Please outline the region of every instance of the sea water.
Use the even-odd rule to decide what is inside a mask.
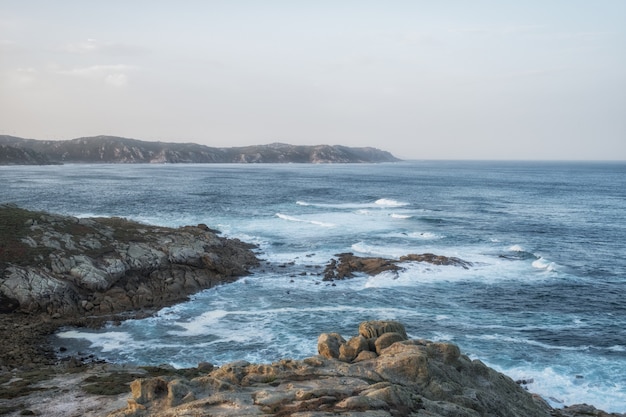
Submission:
[[[355,336],[360,321],[376,319],[395,319],[404,323],[411,337],[456,343],[463,352],[516,379],[556,407],[585,402],[609,411],[626,413],[626,163],[470,162],[414,161],[384,164],[328,165],[77,165],[0,168],[0,202],[13,202],[25,208],[78,216],[120,216],[146,223],[170,226],[204,223],[226,235],[256,244],[263,265],[235,283],[213,288],[192,296],[189,301],[163,309],[152,317],[112,324],[100,330],[64,329],[55,336],[55,344],[68,348],[67,354],[93,355],[106,361],[188,367],[205,360],[219,365],[239,359],[267,363],[283,358],[304,358],[316,354],[317,335],[335,330],[347,337]],[[469,269],[409,262],[403,271],[371,277],[363,275],[333,284],[322,281],[323,268],[333,256],[341,252],[393,258],[416,252],[458,257],[474,264]]]

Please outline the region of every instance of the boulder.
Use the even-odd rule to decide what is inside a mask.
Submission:
[[[380,337],[385,333],[396,333],[400,334],[405,341],[408,337],[405,328],[403,324],[397,321],[385,320],[377,320],[375,321],[371,321],[361,322],[359,326],[359,334],[367,339]]]
[[[345,340],[341,335],[337,333],[322,333],[318,339],[318,353],[323,356],[327,358],[331,358],[338,359],[340,356],[340,347],[347,342]]]
[[[394,344],[394,343],[406,340],[406,337],[399,333],[395,332],[387,332],[378,337],[375,342],[376,353],[380,355],[382,350]]]
[[[177,378],[168,382],[162,378],[135,381],[132,385],[133,399],[127,408],[113,413],[108,417],[121,417],[136,412],[143,416],[162,417],[180,415],[248,416],[265,414],[281,416],[316,417],[328,416],[391,417],[399,416],[462,417],[547,417],[560,415],[543,401],[529,393],[509,378],[460,353],[456,345],[422,340],[406,340],[401,333],[387,330],[400,330],[398,323],[386,326],[377,321],[377,325],[361,326],[372,330],[376,344],[382,339],[399,339],[380,351],[380,355],[367,350],[361,350],[358,356],[367,355],[369,359],[348,363],[337,360],[337,355],[346,355],[347,350],[353,348],[357,350],[365,348],[367,338],[361,334],[351,338],[347,342],[337,333],[323,333],[318,339],[321,355],[299,361],[285,360],[271,364],[250,364],[244,361],[230,363],[192,380]],[[582,407],[573,412],[592,410]],[[567,417],[581,414],[562,414]]]

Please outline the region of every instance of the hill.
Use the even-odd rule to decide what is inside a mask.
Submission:
[[[0,135],[0,164],[93,163],[365,163],[392,162],[400,161],[388,152],[369,147],[354,147],[323,145],[309,146],[299,146],[280,143],[242,147],[218,148],[192,143],[178,143],[154,142],[110,136],[97,136],[58,141],[27,139],[4,135]]]

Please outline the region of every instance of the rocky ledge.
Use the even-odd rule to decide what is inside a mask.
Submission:
[[[253,246],[235,239],[226,239],[205,225],[189,226],[176,229],[146,225],[120,218],[79,218],[25,210],[13,205],[1,205],[0,211],[0,330],[12,335],[2,343],[14,343],[0,350],[0,365],[14,365],[42,359],[26,353],[33,344],[25,343],[24,349],[15,348],[15,339],[22,328],[30,328],[23,335],[27,341],[39,334],[46,334],[63,324],[85,325],[111,319],[112,315],[145,314],[153,310],[185,300],[189,295],[222,283],[232,282],[259,263],[252,250]]]
[[[491,416],[528,417],[608,415],[586,405],[555,411],[539,397],[526,391],[510,378],[461,353],[456,345],[425,340],[408,340],[404,327],[401,323],[392,321],[361,322],[358,335],[347,341],[337,333],[321,334],[318,340],[319,355],[298,361],[286,359],[272,364],[262,365],[239,361],[226,364],[218,368],[203,363],[204,371],[197,374],[175,375],[139,378],[130,383],[130,396],[126,407],[110,413],[108,417],[237,416],[254,416],[263,415],[305,417],[342,416],[382,417],[393,416],[468,417]]]

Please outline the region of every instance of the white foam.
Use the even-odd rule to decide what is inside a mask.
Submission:
[[[509,247],[509,251],[518,252],[525,252],[525,250],[522,246],[515,244],[517,245],[511,245],[513,246]]]
[[[579,375],[551,367],[540,369],[525,366],[510,368],[504,368],[487,363],[490,366],[516,380],[532,381],[525,385],[528,391],[541,395],[554,409],[581,403],[581,400],[607,412],[623,412],[626,408],[626,387],[622,384],[611,381],[606,381],[602,383],[585,378],[584,375]]]
[[[389,199],[385,198],[381,198],[381,199],[376,200],[375,204],[381,207],[400,207],[409,205],[409,203],[397,201],[398,200]]]
[[[333,227],[336,225],[332,223],[323,222],[315,220],[308,220],[283,214],[281,213],[276,213],[276,217],[277,217],[284,220],[295,222],[299,222],[311,224],[324,227]]]
[[[546,260],[542,257],[539,257],[539,258],[531,263],[534,268],[541,269],[551,272],[556,271],[556,265],[554,262],[550,262]]]
[[[437,234],[430,232],[414,232],[409,234],[409,236],[413,238],[430,240],[431,239],[441,239],[445,238],[445,236]]]
[[[573,352],[588,351],[591,346],[562,346],[549,344],[526,338],[511,336],[506,336],[498,334],[488,334],[479,336],[471,335],[465,336],[469,339],[473,339],[504,342],[520,345],[529,345],[539,347],[548,350],[568,351]]]
[[[72,330],[61,332],[56,334],[59,338],[68,339],[83,339],[88,341],[91,343],[90,348],[98,348],[102,350],[102,352],[109,352],[115,350],[120,350],[125,348],[129,345],[135,343],[130,333],[126,332],[114,332],[94,333]]]
[[[413,217],[414,216],[401,214],[395,213],[393,213],[389,216],[396,219],[409,219]]]

